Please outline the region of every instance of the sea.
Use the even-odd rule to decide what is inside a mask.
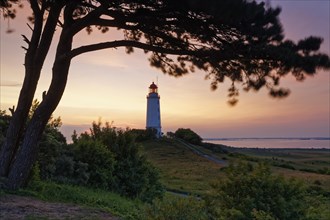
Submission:
[[[207,138],[202,141],[217,144],[222,144],[228,146],[242,148],[290,148],[313,149],[320,149],[324,148],[326,149],[330,149],[330,137],[320,138]]]

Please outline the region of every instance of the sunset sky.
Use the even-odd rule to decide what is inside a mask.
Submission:
[[[229,79],[214,92],[210,91],[210,81],[204,80],[205,73],[198,72],[179,78],[174,78],[163,74],[157,69],[150,67],[147,56],[141,51],[136,50],[132,55],[126,55],[123,49],[112,49],[85,54],[74,59],[71,65],[68,83],[63,97],[53,116],[61,116],[63,124],[62,131],[69,137],[75,128],[78,133],[88,129],[92,121],[96,121],[100,118],[104,121],[112,121],[115,127],[145,128],[146,115],[146,98],[148,87],[152,81],[158,81],[160,97],[162,126],[164,132],[173,131],[181,127],[192,129],[205,138],[216,137],[330,137],[329,118],[330,83],[329,72],[321,71],[314,77],[309,77],[303,82],[296,82],[292,76],[281,80],[282,86],[291,88],[291,93],[288,98],[280,100],[270,98],[265,90],[246,93],[241,91],[238,104],[234,107],[230,107],[227,103],[227,90],[230,84]],[[30,35],[30,31],[26,25],[26,18],[30,9],[26,7],[17,18],[9,23],[1,17],[0,38],[0,92],[1,110],[5,110],[16,104],[24,75],[24,52],[21,46],[25,45],[20,34]],[[311,1],[299,0],[272,0],[272,6],[282,6],[282,12],[280,16],[284,29],[286,38],[296,40],[312,35],[325,38],[320,51],[330,54],[330,26],[329,21],[330,1],[318,0]],[[40,101],[42,92],[48,89],[55,46],[54,45],[44,66],[36,96]],[[83,45],[89,42],[103,41],[109,38],[114,39],[119,37],[118,33],[111,32],[104,35],[96,34],[88,36],[84,33],[75,39],[75,46]],[[6,33],[8,25],[15,31],[10,34]]]

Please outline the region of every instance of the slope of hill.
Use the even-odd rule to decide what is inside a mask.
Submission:
[[[277,150],[271,149],[243,149],[212,145],[198,146],[189,144],[178,140],[165,138],[161,140],[143,142],[142,147],[143,151],[146,156],[161,172],[162,181],[169,190],[186,192],[194,194],[203,194],[211,188],[210,184],[225,175],[221,168],[225,167],[228,163],[234,163],[239,160],[248,161],[252,163],[261,162],[266,162],[270,164],[273,171],[286,177],[295,177],[302,180],[311,186],[315,187],[319,187],[330,193],[330,176],[328,172],[330,171],[330,150],[313,150],[281,149]],[[216,160],[221,161],[225,163],[218,163]]]
[[[162,182],[163,182],[169,191],[187,192],[194,194],[202,194],[209,189],[211,183],[221,176],[221,168],[225,166],[209,160],[195,153],[182,143],[169,139],[164,139],[160,140],[143,142],[142,149],[148,160],[150,161],[160,170]]]

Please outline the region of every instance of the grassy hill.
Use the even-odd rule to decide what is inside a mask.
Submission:
[[[224,159],[230,163],[234,163],[239,160],[248,161],[252,163],[261,162],[268,162],[272,167],[273,171],[286,177],[295,177],[300,179],[312,186],[319,187],[330,193],[330,150],[322,149],[244,149],[213,145],[199,146],[193,145],[194,149],[203,154],[212,156],[213,158]],[[195,153],[183,143],[172,139],[165,139],[160,140],[148,141],[142,143],[142,150],[148,159],[160,170],[162,181],[169,190],[173,191],[186,192],[194,194],[203,194],[209,190],[213,182],[225,174],[221,169],[225,165],[218,164],[207,159]]]
[[[221,169],[223,166],[210,161],[192,152],[191,150],[181,143],[170,139],[164,139],[160,140],[143,142],[142,146],[142,150],[149,161],[160,170],[162,182],[164,183],[168,190],[182,192],[188,192],[194,194],[201,194],[210,188],[210,184],[218,178],[222,174]]]

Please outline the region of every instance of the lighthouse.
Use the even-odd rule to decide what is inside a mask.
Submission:
[[[158,86],[152,82],[152,83],[149,87],[149,92],[147,96],[147,107],[146,124],[146,128],[149,129],[155,129],[156,131],[156,136],[159,137],[161,136],[161,128],[160,109],[160,97],[158,94]]]

